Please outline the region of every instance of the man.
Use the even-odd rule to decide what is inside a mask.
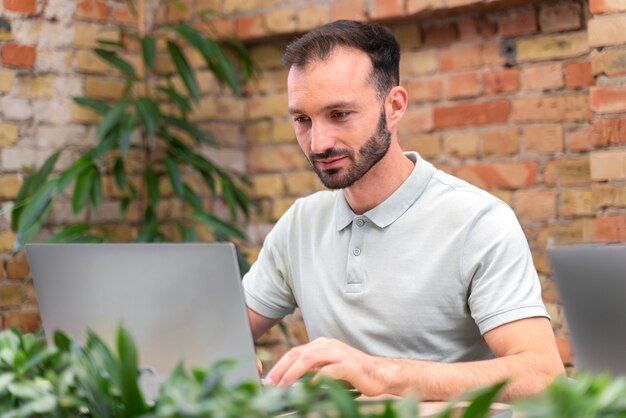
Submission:
[[[397,139],[397,126],[407,107],[407,93],[399,84],[399,45],[391,33],[380,25],[338,20],[313,31],[288,46],[283,62],[288,68],[288,110],[293,119],[297,140],[324,185],[333,191],[320,192],[297,201],[278,222],[266,240],[258,260],[243,280],[251,325],[255,339],[298,306],[312,342],[290,350],[265,377],[266,384],[289,384],[311,370],[346,381],[366,395],[418,393],[425,400],[447,399],[473,388],[505,379],[512,379],[505,395],[510,398],[535,393],[563,371],[526,240],[511,208],[491,195],[434,168],[415,153],[403,153]]]

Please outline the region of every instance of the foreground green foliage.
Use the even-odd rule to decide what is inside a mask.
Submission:
[[[138,213],[132,219],[140,218],[135,241],[142,242],[175,240],[195,241],[200,238],[199,228],[209,229],[213,239],[244,239],[244,234],[236,226],[237,219],[249,213],[251,202],[245,190],[249,181],[242,175],[225,168],[208,157],[206,147],[219,147],[218,141],[192,116],[201,99],[200,84],[190,57],[192,53],[201,58],[204,68],[223,86],[224,94],[240,95],[242,83],[252,74],[253,66],[243,45],[234,38],[218,42],[197,28],[199,16],[194,16],[195,21],[155,24],[144,29],[121,27],[119,41],[100,41],[94,52],[125,84],[122,98],[114,103],[91,97],[75,97],[75,103],[101,116],[92,146],[85,149],[65,169],[58,171],[57,164],[64,152],[73,158],[75,150],[62,148],[53,153],[37,171],[26,168],[27,174],[12,211],[12,229],[17,233],[15,252],[33,238],[47,219],[53,200],[64,195],[71,196],[71,207],[75,216],[89,208],[98,209],[105,196],[105,189],[119,200],[120,220],[124,220],[130,208]],[[52,237],[51,242],[104,242],[114,238],[106,226],[88,222],[68,226]],[[218,198],[227,209],[228,215],[216,216],[211,209],[211,201]],[[152,0],[164,8],[170,1],[179,7],[184,7],[179,0]],[[159,220],[159,210],[164,205],[178,208],[165,215]],[[174,73],[165,74],[156,65],[169,65]],[[107,189],[104,176],[110,176],[113,184]],[[142,60],[132,60],[137,48]]]
[[[55,334],[55,346],[48,346],[42,337],[13,330],[0,332],[0,418],[212,418],[238,418],[242,417],[265,418],[280,416],[299,417],[394,418],[413,418],[418,416],[419,403],[411,399],[392,401],[356,400],[356,394],[337,381],[324,378],[317,379],[307,378],[290,388],[264,387],[256,382],[245,382],[234,387],[227,385],[224,379],[233,364],[226,361],[209,368],[196,368],[189,371],[180,366],[171,373],[153,402],[147,401],[139,388],[138,356],[132,337],[121,327],[117,334],[116,350],[112,350],[95,334],[89,332],[84,345],[60,333]],[[537,397],[512,406],[529,418],[593,418],[626,417],[626,381],[605,376],[582,375],[576,381],[558,380]],[[454,402],[435,418],[485,418],[506,383],[500,383],[468,395],[471,402],[459,410]]]

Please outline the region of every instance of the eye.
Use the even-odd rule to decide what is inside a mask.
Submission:
[[[352,113],[348,111],[337,111],[332,113],[332,117],[336,119],[341,119],[346,117]]]
[[[294,118],[294,122],[298,124],[310,122],[310,118],[306,116],[302,115],[301,115]]]

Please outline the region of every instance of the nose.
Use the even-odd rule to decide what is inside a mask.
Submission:
[[[312,124],[310,132],[310,152],[315,154],[319,154],[324,152],[329,149],[333,148],[335,144],[335,141],[331,131],[323,122],[317,121]]]

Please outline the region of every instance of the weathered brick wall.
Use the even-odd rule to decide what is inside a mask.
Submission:
[[[404,148],[416,150],[438,167],[491,191],[514,208],[528,237],[565,362],[570,361],[567,334],[546,255],[547,243],[626,240],[626,84],[626,2],[617,0],[510,1],[450,0],[348,0],[311,2],[278,0],[189,0],[190,11],[208,5],[221,9],[229,16],[216,22],[221,32],[245,40],[263,73],[247,86],[244,100],[222,95],[210,82],[198,117],[229,144],[222,159],[246,169],[253,181],[253,194],[259,199],[261,210],[247,227],[249,241],[247,248],[253,259],[270,227],[295,199],[322,188],[296,144],[286,108],[286,70],[279,65],[285,45],[294,35],[338,18],[383,21],[391,27],[402,43],[401,78],[410,95],[410,105],[399,132]],[[2,15],[12,26],[0,25],[3,65],[0,71],[0,100],[2,115],[0,134],[0,206],[8,208],[21,181],[20,164],[41,161],[49,149],[63,142],[92,138],[93,120],[70,104],[70,96],[85,93],[116,99],[115,77],[106,74],[90,55],[89,46],[105,22],[130,22],[123,1],[104,0],[59,1],[50,0],[44,5],[33,0],[29,10],[14,11],[30,2],[22,0],[5,0]],[[4,255],[4,269],[0,268],[0,309],[3,327],[14,325],[36,326],[36,302],[26,277],[27,267],[22,258]],[[6,220],[0,227],[0,251],[8,252],[13,239]],[[284,339],[276,331],[264,340],[271,352],[285,350]],[[296,342],[305,338],[301,323],[291,320]],[[57,33],[53,40],[42,34]]]

